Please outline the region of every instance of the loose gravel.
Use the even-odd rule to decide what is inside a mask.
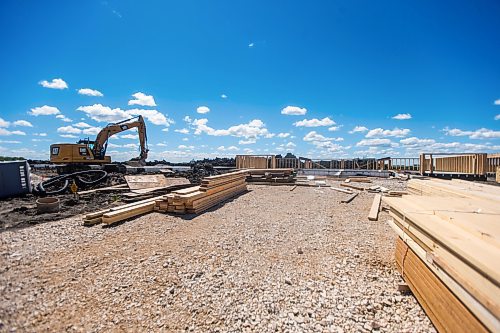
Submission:
[[[340,204],[339,200],[349,195],[326,188],[298,187],[292,192],[289,186],[251,186],[248,192],[210,211],[195,217],[179,217],[154,213],[111,227],[82,227],[81,217],[62,220],[23,229],[1,232],[0,249],[0,331],[100,332],[115,331],[149,332],[154,331],[177,332],[435,332],[434,328],[412,294],[401,294],[397,287],[402,281],[394,263],[395,235],[385,222],[389,215],[382,211],[378,221],[368,221],[367,216],[374,194],[363,192],[349,204]],[[374,183],[396,190],[405,189],[405,184],[394,180],[378,180]]]

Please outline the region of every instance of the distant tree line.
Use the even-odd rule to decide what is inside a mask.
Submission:
[[[0,161],[10,161],[23,160],[27,160],[23,157],[16,157],[4,156],[0,156]]]

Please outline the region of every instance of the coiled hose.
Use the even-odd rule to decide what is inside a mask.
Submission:
[[[35,188],[35,193],[42,196],[60,194],[66,191],[70,183],[70,180],[74,180],[78,186],[83,187],[96,184],[104,180],[108,175],[106,171],[102,170],[86,170],[63,175],[56,176],[39,183]],[[45,189],[61,181],[63,185],[58,190],[48,191]],[[82,177],[85,176],[94,176],[98,177],[91,180],[87,180]]]

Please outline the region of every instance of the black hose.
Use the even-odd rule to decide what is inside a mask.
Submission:
[[[51,178],[39,183],[35,188],[35,193],[42,196],[60,194],[66,191],[70,183],[69,180],[71,179],[75,181],[79,186],[83,187],[96,184],[104,180],[108,175],[106,171],[102,170],[86,170],[63,175],[59,175]],[[64,181],[63,186],[56,190],[52,191],[47,191],[46,188],[61,181]],[[98,174],[98,178],[91,180],[86,180],[81,176],[90,175],[95,175]]]

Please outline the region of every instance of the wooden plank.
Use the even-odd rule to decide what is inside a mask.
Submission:
[[[407,232],[403,232],[396,224],[389,220],[388,223],[400,237],[415,253],[424,264],[434,273],[460,301],[492,332],[500,332],[500,323],[497,317],[480,303],[458,283],[443,270],[435,264],[434,257],[431,256],[409,237]],[[405,255],[400,246],[396,246],[396,257],[399,255]]]
[[[162,174],[157,174],[155,175],[126,175],[125,179],[131,190],[137,190],[153,188],[160,188],[167,187],[175,185],[189,184],[190,183],[188,179],[181,177],[166,177]]]
[[[290,191],[294,191],[297,187],[297,185],[294,185],[290,190]]]
[[[347,198],[345,199],[343,199],[339,202],[344,203],[348,203],[352,201],[359,193],[360,192],[356,193],[355,193],[351,195]]]
[[[102,223],[109,224],[115,223],[126,219],[140,215],[150,212],[154,210],[155,203],[154,201],[148,202],[138,205],[131,207],[129,207],[114,211],[106,213],[102,216]]]
[[[340,183],[340,186],[345,187],[346,187],[362,191],[366,190],[365,189],[365,188],[354,185],[353,185],[346,183]]]
[[[486,328],[463,304],[432,272],[404,242],[398,237],[396,259],[401,273],[421,305],[429,316],[433,323],[440,332],[489,332]]]
[[[370,211],[368,215],[368,219],[372,221],[374,221],[378,220],[378,217],[381,200],[381,196],[380,194],[376,194],[372,203],[372,205]]]
[[[92,219],[96,218],[101,217],[106,213],[131,207],[139,205],[145,203],[150,202],[154,202],[157,200],[161,200],[165,196],[156,196],[158,197],[154,197],[139,201],[131,203],[118,206],[111,207],[97,212],[91,213],[86,214],[84,218],[87,219]]]
[[[119,184],[121,185],[116,185],[108,187],[98,188],[84,191],[80,191],[76,193],[79,195],[83,195],[92,193],[96,192],[107,191],[112,191],[119,190],[117,191],[124,190],[128,190],[129,188],[127,184]]]
[[[335,191],[344,193],[349,194],[353,194],[353,191],[352,191],[348,189],[344,189],[331,186],[330,189],[331,189]]]

